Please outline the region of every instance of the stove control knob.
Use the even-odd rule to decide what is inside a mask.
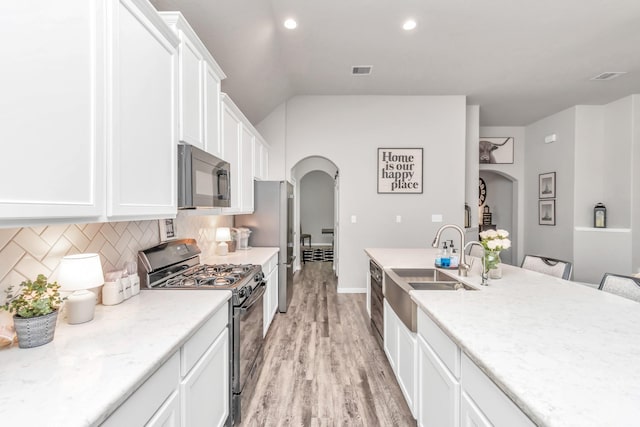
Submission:
[[[242,298],[244,298],[246,295],[245,289],[241,289],[239,292],[239,296]]]

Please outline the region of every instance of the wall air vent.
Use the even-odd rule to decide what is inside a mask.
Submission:
[[[352,69],[352,75],[359,75],[357,76],[366,75],[370,75],[372,70],[372,66],[353,66]]]
[[[592,78],[591,79],[591,80],[602,81],[606,81],[614,79],[624,74],[626,74],[626,72],[604,72]]]

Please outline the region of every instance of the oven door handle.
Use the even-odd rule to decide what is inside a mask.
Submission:
[[[242,313],[249,311],[254,304],[264,295],[266,291],[266,287],[264,281],[257,287],[257,291],[253,292],[248,300],[240,308],[239,306],[239,311]]]

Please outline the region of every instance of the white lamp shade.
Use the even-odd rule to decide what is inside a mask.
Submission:
[[[100,258],[98,254],[92,253],[81,254],[65,256],[61,261],[58,280],[62,290],[68,291],[72,291],[90,289],[100,286],[104,283],[104,278]]]
[[[232,239],[231,240],[230,228],[226,227],[218,227],[216,230],[216,241],[220,242],[223,241],[231,241]]]

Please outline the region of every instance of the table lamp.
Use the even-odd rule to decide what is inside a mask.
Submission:
[[[69,324],[78,324],[87,322],[92,320],[94,316],[96,301],[96,294],[88,289],[96,288],[104,283],[104,278],[100,259],[98,254],[90,253],[64,256],[61,262],[58,280],[63,291],[74,291],[66,300],[67,320]]]
[[[216,239],[219,243],[216,248],[216,255],[228,255],[228,245],[226,242],[231,240],[230,228],[226,227],[218,227],[216,230]]]

